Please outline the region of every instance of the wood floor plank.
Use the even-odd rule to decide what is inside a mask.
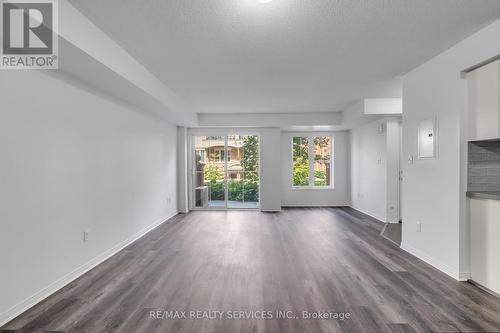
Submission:
[[[469,284],[458,282],[402,250],[379,234],[385,225],[350,208],[290,208],[278,213],[243,211],[194,212],[175,217],[1,328],[2,332],[223,332],[326,332],[487,332],[500,331],[500,300]],[[221,311],[221,318],[151,318],[158,311],[199,312]],[[349,314],[351,318],[316,318],[321,315]],[[264,319],[251,316],[269,312],[273,318]]]

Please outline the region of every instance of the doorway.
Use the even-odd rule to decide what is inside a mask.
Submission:
[[[259,201],[260,176],[259,167],[260,163],[259,146],[259,136],[250,134],[240,135],[236,134],[229,135],[192,135],[192,154],[193,158],[192,167],[192,209],[259,209]]]
[[[399,136],[399,165],[398,192],[398,196],[399,202],[398,206],[399,216],[399,222],[402,223],[403,213],[402,211],[403,207],[403,175],[403,162],[404,164],[403,157],[403,129],[402,122],[401,120],[398,124]]]

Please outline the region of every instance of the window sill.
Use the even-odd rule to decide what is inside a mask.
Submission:
[[[333,190],[336,189],[332,186],[292,186],[292,190]]]

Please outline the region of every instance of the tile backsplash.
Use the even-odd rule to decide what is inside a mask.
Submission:
[[[477,141],[468,143],[468,191],[500,191],[500,141]]]

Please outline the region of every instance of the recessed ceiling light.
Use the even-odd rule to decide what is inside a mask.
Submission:
[[[272,1],[273,0],[258,0],[258,2],[263,3],[268,3]]]

